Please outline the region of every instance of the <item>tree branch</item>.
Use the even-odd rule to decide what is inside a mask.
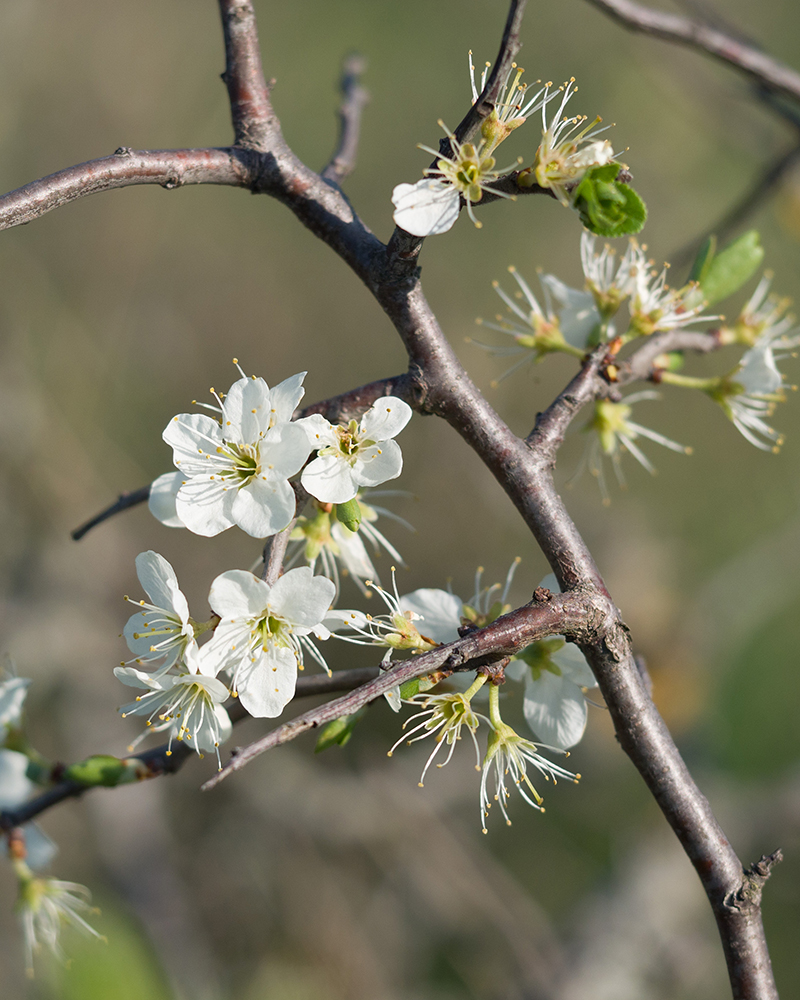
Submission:
[[[498,619],[490,625],[454,642],[409,659],[381,672],[378,677],[349,694],[326,703],[278,727],[260,739],[235,753],[217,774],[201,787],[209,791],[227,777],[267,750],[292,740],[304,732],[354,712],[393,688],[415,678],[439,671],[452,672],[476,669],[480,666],[493,663],[517,652],[534,641],[557,633],[569,637],[594,635],[600,630],[607,615],[601,605],[586,595],[551,595],[543,600],[537,600]]]
[[[369,100],[369,92],[360,85],[360,78],[366,68],[366,60],[358,54],[352,54],[345,59],[341,84],[343,99],[340,109],[340,134],[337,148],[329,163],[320,174],[324,179],[338,184],[355,169],[359,138],[362,112]]]
[[[630,0],[587,0],[629,29],[693,48],[712,56],[732,66],[751,78],[795,100],[800,100],[800,74],[759,50],[720,30],[679,15],[657,11]]]
[[[10,810],[0,810],[0,831],[5,832],[29,822],[57,804],[71,798],[76,798],[98,786],[89,786],[73,781],[62,781],[16,809]],[[371,680],[381,672],[378,667],[368,667],[334,672],[331,676],[324,674],[298,678],[296,687],[295,698],[318,696],[356,688]],[[170,744],[166,743],[127,758],[141,761],[147,768],[149,777],[176,773],[195,752],[184,742],[175,741],[170,752]],[[228,714],[234,724],[250,717],[237,700],[228,706]]]
[[[149,485],[133,491],[122,493],[114,503],[71,532],[71,536],[74,541],[79,541],[92,529],[114,515],[147,501],[149,497],[151,486]]]
[[[222,77],[228,90],[234,134],[234,146],[265,152],[270,146],[275,132],[279,127],[274,117],[262,67],[254,8],[249,0],[219,0],[226,54],[226,67]]]

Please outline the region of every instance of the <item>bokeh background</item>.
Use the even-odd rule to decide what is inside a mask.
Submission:
[[[377,705],[347,747],[314,757],[311,738],[272,752],[210,795],[198,793],[213,761],[190,761],[179,776],[62,804],[41,821],[62,848],[53,873],[90,886],[103,912],[96,922],[109,945],[64,936],[74,964],[66,973],[44,959],[26,984],[8,866],[0,870],[0,980],[4,997],[226,1000],[541,998],[545,1000],[690,1000],[728,995],[722,955],[700,885],[598,707],[572,760],[584,782],[551,790],[544,817],[513,801],[513,825],[480,833],[476,776],[467,751],[417,789],[425,745],[385,756],[398,734],[398,718]],[[124,593],[137,593],[136,553],[152,547],[171,560],[198,616],[217,572],[254,563],[259,544],[236,530],[208,541],[164,528],[138,507],[73,544],[68,532],[124,490],[139,487],[171,467],[160,430],[195,398],[233,381],[232,355],[272,384],[304,368],[309,402],[403,370],[404,354],[388,322],[359,282],[278,203],[230,188],[139,188],[87,198],[0,237],[0,645],[31,678],[29,726],[43,753],[67,762],[94,752],[121,753],[136,730],[115,713],[127,695],[111,674],[123,651]],[[791,397],[774,418],[788,439],[778,457],[752,449],[707,399],[675,392],[640,408],[640,420],[695,449],[688,458],[646,444],[657,478],[626,460],[629,488],[606,507],[588,474],[566,492],[568,506],[587,539],[654,678],[656,702],[744,862],[782,846],[787,857],[765,890],[764,914],[782,995],[800,992],[797,948],[799,861],[800,405]],[[213,0],[100,4],[87,0],[13,0],[0,6],[0,186],[4,190],[115,149],[223,145],[231,140],[217,10]],[[672,259],[711,228],[797,135],[733,72],[693,53],[625,32],[581,0],[530,1],[520,59],[531,78],[579,80],[571,110],[610,120],[651,213],[645,238],[656,260]],[[468,106],[467,49],[481,62],[495,55],[506,12],[503,0],[257,2],[264,62],[287,139],[307,164],[321,168],[334,145],[340,60],[352,49],[367,55],[369,91],[358,170],[345,190],[381,239],[391,234],[391,187],[419,176],[428,159],[415,143],[436,144],[438,117],[454,126]],[[514,263],[531,281],[539,267],[579,286],[579,220],[546,198],[488,207],[479,232],[464,217],[450,234],[427,241],[422,259],[426,292],[466,366],[513,428],[524,433],[574,370],[563,358],[524,370],[491,390],[505,363],[466,343],[476,318],[499,310],[490,283]],[[498,486],[448,427],[419,417],[403,434],[405,497],[388,502],[417,529],[386,528],[408,563],[398,587],[446,586],[467,598],[477,564],[494,581],[521,555],[513,599],[525,602],[548,568]],[[779,293],[800,296],[800,176],[797,172],[746,221],[760,230]],[[789,64],[800,67],[799,8],[789,0],[719,3],[725,18]],[[585,443],[577,428],[562,449],[557,475],[565,490]],[[535,124],[510,139],[501,152],[533,158]],[[346,647],[332,652],[334,667],[369,664],[370,652]],[[693,361],[688,371],[722,371],[733,359]],[[265,722],[249,722],[235,737],[242,744],[265,730]]]

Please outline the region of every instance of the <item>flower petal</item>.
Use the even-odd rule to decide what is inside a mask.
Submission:
[[[583,694],[579,687],[566,678],[557,676],[548,671],[543,671],[539,679],[535,681],[531,677],[526,683],[523,709],[527,722],[537,738],[544,743],[562,749],[566,749],[578,743],[582,737],[586,726],[587,708]]]
[[[152,550],[148,550],[139,554],[136,558],[135,563],[138,579],[153,605],[157,607],[176,613],[173,603],[173,596],[176,589],[179,593],[177,577],[171,564],[162,556]]]
[[[176,495],[185,478],[182,472],[171,472],[158,477],[151,485],[148,500],[148,506],[151,513],[162,523],[170,527],[186,527],[176,513]]]
[[[268,606],[271,589],[266,583],[247,571],[237,569],[221,573],[212,583],[209,594],[209,603],[212,609],[224,619],[231,618],[246,618],[261,617]]]
[[[359,486],[369,487],[379,485],[389,480],[396,478],[401,474],[403,466],[402,452],[398,444],[392,440],[387,440],[368,448],[361,450],[353,470],[353,477],[357,482]]]
[[[205,474],[196,476],[182,483],[176,498],[176,508],[178,516],[188,529],[197,534],[208,537],[212,537],[233,526],[235,522],[232,515],[232,509],[238,488],[234,485],[229,486],[218,476]]]
[[[268,428],[270,421],[270,390],[263,378],[249,378],[245,377],[236,381],[231,387],[223,403],[223,413],[222,434],[226,440],[241,443],[255,443]]]
[[[286,423],[290,421],[294,412],[304,395],[305,391],[302,384],[307,372],[302,372],[283,381],[269,391],[270,401],[271,423]]]
[[[321,576],[315,576],[308,566],[290,570],[277,580],[269,596],[269,610],[293,626],[312,628],[322,621],[334,600],[336,589],[333,581]]]
[[[413,412],[410,406],[398,397],[389,396],[377,400],[370,409],[365,412],[361,420],[360,427],[362,437],[374,441],[384,441],[393,438],[403,430],[411,418]]]
[[[265,652],[243,668],[237,676],[237,684],[238,694],[242,704],[249,714],[258,718],[266,717],[271,718],[279,716],[286,705],[294,696],[297,674],[297,663],[294,655],[289,649],[270,647],[269,652]]]
[[[457,596],[440,589],[423,588],[400,597],[399,606],[402,611],[411,611],[418,615],[422,620],[417,623],[417,627],[421,634],[440,643],[448,643],[459,639],[458,631],[461,621],[463,602]]]
[[[333,453],[316,457],[304,470],[301,477],[302,485],[312,496],[324,503],[343,503],[355,497],[361,483],[355,479],[350,465]]]
[[[392,199],[395,209],[393,216],[396,225],[413,235],[421,237],[440,234],[449,230],[457,220],[460,209],[460,195],[458,190],[453,186],[434,179],[425,178],[414,184],[400,184],[393,189]]]
[[[273,535],[287,527],[296,513],[297,499],[293,489],[285,479],[270,480],[261,476],[256,476],[245,485],[236,491],[231,510],[231,517],[239,527],[253,537],[264,538]]]

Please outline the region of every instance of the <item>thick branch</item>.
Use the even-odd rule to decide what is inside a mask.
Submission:
[[[355,169],[359,138],[362,112],[369,100],[369,92],[360,85],[360,78],[366,68],[366,61],[361,55],[351,54],[344,62],[341,88],[343,99],[340,109],[340,134],[337,148],[331,160],[321,173],[322,178],[338,184]]]
[[[732,66],[753,79],[795,100],[800,100],[800,74],[759,50],[724,32],[682,16],[655,10],[630,0],[587,0],[629,29],[694,48],[710,55]]]
[[[349,694],[329,702],[280,726],[262,738],[237,752],[225,765],[222,770],[202,787],[207,791],[267,750],[292,740],[304,732],[354,712],[393,688],[415,678],[439,671],[450,672],[475,669],[512,655],[532,642],[550,635],[561,634],[571,637],[593,635],[602,628],[604,619],[603,609],[585,595],[552,595],[549,600],[535,601],[498,619],[492,624],[461,639],[410,659],[382,672],[377,678]]]

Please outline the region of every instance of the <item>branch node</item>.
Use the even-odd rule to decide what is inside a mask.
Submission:
[[[746,912],[759,909],[763,888],[770,876],[772,868],[783,860],[782,850],[778,849],[769,855],[762,855],[759,861],[744,870],[742,883],[739,888],[725,897],[724,903],[725,909],[740,912]]]

